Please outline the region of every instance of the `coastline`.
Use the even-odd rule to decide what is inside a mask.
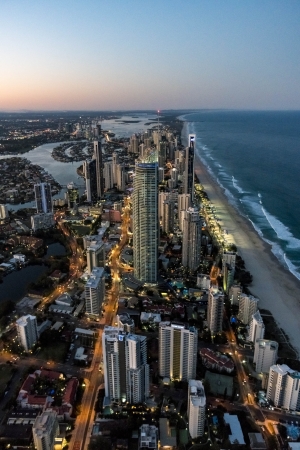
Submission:
[[[290,343],[300,355],[300,343],[298,338],[300,331],[300,281],[286,269],[279,262],[271,250],[271,246],[264,241],[258,234],[250,222],[241,215],[229,202],[224,191],[210,174],[197,153],[195,153],[195,171],[210,200],[216,207],[218,212],[222,213],[222,225],[233,238],[233,242],[237,247],[238,252],[245,262],[246,268],[253,277],[253,281],[249,288],[252,294],[259,299],[259,309],[266,309],[270,311],[279,327],[282,328],[287,335]]]

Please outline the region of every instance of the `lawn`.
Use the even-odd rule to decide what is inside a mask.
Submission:
[[[6,386],[11,377],[12,377],[14,370],[10,365],[6,364],[2,364],[1,366],[0,364],[0,398],[4,393],[6,389]]]

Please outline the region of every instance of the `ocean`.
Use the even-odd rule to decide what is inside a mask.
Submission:
[[[300,111],[227,111],[206,110],[199,112],[185,115],[180,118],[185,121],[182,136],[185,145],[188,133],[196,133],[196,150],[200,158],[217,181],[224,189],[229,202],[245,217],[250,221],[260,236],[272,246],[273,253],[284,266],[295,276],[300,280]]]

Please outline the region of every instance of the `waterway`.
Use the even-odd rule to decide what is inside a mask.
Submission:
[[[61,256],[66,255],[66,250],[64,246],[60,243],[58,242],[54,242],[56,243],[49,244],[47,248],[47,252],[46,255],[47,257],[52,256]]]
[[[47,267],[43,265],[34,265],[32,266],[28,266],[19,270],[12,272],[3,278],[3,281],[0,285],[0,301],[6,300],[10,300],[15,302],[21,299],[26,296],[28,284],[37,280],[39,276],[47,270]]]

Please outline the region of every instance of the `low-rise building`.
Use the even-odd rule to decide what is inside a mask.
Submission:
[[[143,449],[143,450],[148,448],[150,449],[157,450],[158,448],[158,431],[157,427],[153,425],[144,424],[140,427],[139,432],[139,450]]]
[[[224,372],[229,373],[233,372],[235,366],[232,360],[226,356],[215,352],[208,348],[202,348],[199,353],[202,359],[203,364],[208,368],[212,368],[220,372]]]

